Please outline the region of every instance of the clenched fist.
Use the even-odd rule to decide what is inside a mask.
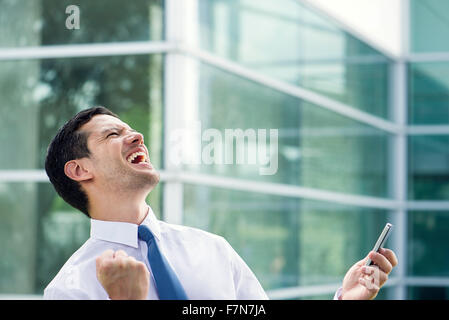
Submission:
[[[109,249],[102,253],[96,260],[96,274],[99,281],[109,295],[110,299],[117,300],[142,300],[147,298],[149,287],[149,272],[144,263],[138,261],[133,257],[129,256],[122,250],[114,251]]]

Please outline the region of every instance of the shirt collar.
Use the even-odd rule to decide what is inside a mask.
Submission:
[[[91,224],[90,237],[101,240],[119,243],[136,248],[138,247],[138,225],[132,223],[112,221],[108,221],[91,219]],[[148,212],[145,218],[141,224],[146,225],[157,239],[160,240],[160,229],[158,221],[150,206],[148,206]]]

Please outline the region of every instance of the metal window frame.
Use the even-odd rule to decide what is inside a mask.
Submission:
[[[106,43],[84,44],[62,45],[43,46],[37,47],[7,48],[0,48],[0,61],[35,59],[68,58],[106,56],[150,54],[163,53],[172,52],[176,50],[176,43],[167,41],[151,41],[149,42],[116,42]]]
[[[409,4],[408,0],[401,0],[400,4],[401,36],[401,55],[394,60],[391,77],[392,110],[395,123],[403,129],[394,137],[393,143],[391,169],[393,173],[391,176],[394,181],[393,186],[395,200],[401,204],[400,209],[394,212],[395,235],[393,238],[393,246],[400,261],[394,273],[398,279],[393,291],[392,298],[396,300],[403,300],[407,298],[407,289],[405,279],[407,275],[407,240],[408,234],[407,225],[407,164],[407,116],[408,104],[407,97],[408,93],[407,76],[407,62],[402,58],[409,52]]]
[[[182,89],[184,73],[183,57],[179,55],[176,51],[167,51],[165,57],[164,62],[165,66],[164,71],[164,120],[163,131],[164,140],[162,149],[163,151],[163,157],[164,169],[170,172],[176,172],[180,170],[180,166],[175,164],[169,160],[169,155],[167,151],[167,147],[170,143],[169,136],[166,132],[171,132],[180,126],[176,111],[178,107],[182,108],[183,104]],[[162,202],[162,216],[165,221],[176,224],[181,224],[183,217],[183,187],[182,183],[174,181],[168,181],[163,185]],[[184,2],[178,2],[175,0],[165,0],[165,36],[168,41],[178,43],[182,41],[183,31],[183,26],[182,11]],[[161,174],[161,180],[164,175]]]
[[[323,295],[329,294],[333,296],[338,289],[341,285],[341,283],[333,283],[331,284],[326,284],[310,285],[290,287],[277,289],[268,290],[267,294],[270,299],[285,299],[300,298],[312,296]],[[384,286],[393,288],[399,284],[400,280],[392,276]],[[413,282],[413,281],[417,282],[421,279],[410,278],[409,281]]]
[[[395,234],[393,238],[395,251],[400,260],[395,273],[399,279],[396,289],[393,295],[394,299],[403,301],[406,297],[406,289],[404,280],[406,275],[407,247],[407,213],[406,209],[407,183],[407,137],[404,130],[393,138],[392,158],[391,167],[392,172],[391,177],[394,181],[393,183],[394,199],[400,203],[400,208],[393,213],[393,223],[395,226]],[[398,125],[405,127],[406,123],[407,96],[406,79],[406,66],[404,62],[398,60],[393,67],[393,95],[395,118]]]
[[[411,125],[406,127],[406,132],[408,136],[418,135],[422,136],[423,135],[449,135],[449,125]]]

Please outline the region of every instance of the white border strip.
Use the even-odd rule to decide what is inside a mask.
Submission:
[[[290,84],[286,82],[274,79],[249,69],[227,59],[222,58],[208,52],[186,46],[180,46],[181,52],[208,64],[268,87],[278,91],[301,99],[344,116],[369,125],[390,133],[397,134],[402,132],[402,128],[394,123],[359,110],[355,108],[326,97],[309,90]]]
[[[44,46],[36,47],[10,48],[0,48],[0,61],[9,60],[36,59],[59,58],[88,57],[144,54],[164,53],[176,51],[176,44],[164,41],[160,42],[155,42],[117,42],[111,43],[89,44],[65,45]]]

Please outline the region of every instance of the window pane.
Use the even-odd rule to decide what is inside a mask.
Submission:
[[[408,255],[409,259],[408,264],[409,274],[417,276],[432,276],[436,277],[441,276],[449,277],[449,270],[447,266],[449,265],[449,211],[437,212],[426,211],[424,212],[412,212],[407,213],[409,217],[408,236]]]
[[[449,124],[449,62],[427,62],[425,63],[414,63],[409,66],[409,123],[416,124]]]
[[[92,106],[101,105],[108,107],[132,127],[145,135],[145,143],[149,148],[152,161],[157,168],[161,166],[162,108],[162,69],[163,59],[161,55],[140,55],[84,58],[8,61],[0,63],[0,95],[2,99],[2,106],[0,110],[0,147],[3,151],[0,156],[0,169],[26,169],[43,168],[47,147],[59,127],[79,111]]]
[[[449,2],[445,0],[410,0],[410,33],[411,51],[416,52],[434,52],[449,51],[449,44],[446,36],[449,31],[449,24],[447,23],[449,16]]]
[[[75,2],[68,0],[11,0],[2,1],[0,13],[0,47],[14,47],[48,45],[132,41],[161,40],[163,33],[163,23],[162,0],[133,0],[130,4],[124,5],[122,0],[79,0]],[[76,22],[74,12],[70,8],[67,14],[66,9],[71,5],[76,5],[79,9],[79,29],[74,29]]]
[[[31,293],[36,293],[43,294],[43,290],[56,275],[64,264],[69,258],[90,236],[90,220],[82,213],[69,205],[57,195],[52,185],[48,183],[41,183],[36,185],[37,191],[39,198],[34,204],[34,209],[38,218],[36,226],[38,233],[38,237],[36,243],[39,243],[39,250],[36,250],[36,270],[33,272],[36,276],[34,289]]]
[[[199,0],[200,33],[199,42],[202,48],[239,63],[256,71],[311,90],[378,116],[388,118],[389,86],[389,60],[372,48],[339,28],[323,17],[304,6],[298,1],[242,0],[225,1],[215,0]]]
[[[265,290],[293,286],[333,283],[341,283],[344,275],[353,264],[365,257],[372,248],[387,220],[388,213],[381,210],[367,209],[330,203],[306,200],[203,186],[184,185],[184,224],[202,229],[223,236],[241,256],[257,276]],[[387,242],[386,247],[390,247],[391,242]]]
[[[22,182],[18,183],[0,183],[0,251],[2,255],[0,262],[0,294],[43,294],[44,289],[54,277],[70,256],[88,239],[90,231],[90,220],[82,213],[71,207],[58,196],[50,183],[41,183]],[[151,206],[156,216],[161,217],[161,201],[162,185],[158,185],[148,196],[147,201]]]
[[[408,290],[408,299],[411,300],[448,300],[449,298],[449,287],[409,287]]]
[[[36,203],[39,199],[37,187],[34,183],[0,183],[0,251],[2,254],[2,259],[0,259],[0,293],[10,293],[21,294],[34,292],[36,261],[38,251],[36,245],[38,215],[36,208]]]
[[[388,167],[390,135],[386,133],[288,95],[206,65],[202,64],[198,67],[199,73],[199,85],[197,101],[188,108],[186,117],[197,117],[200,122],[200,135],[184,135],[186,152],[195,152],[200,157],[201,165],[195,165],[193,160],[185,160],[187,169],[204,173],[269,182],[292,184],[340,192],[385,197],[390,196]],[[270,129],[278,129],[278,148],[275,148],[276,137],[270,137]],[[234,138],[237,134],[235,129],[242,129],[241,137],[246,134],[245,140]],[[187,143],[193,145],[198,141],[202,148],[198,152]],[[216,130],[213,139],[204,136],[212,130]],[[191,123],[187,124],[191,132],[195,131]],[[238,163],[238,154],[246,157]],[[266,136],[259,138],[259,132],[265,132]],[[261,149],[267,158],[257,154]],[[249,156],[253,156],[252,163]]]
[[[383,286],[376,297],[375,300],[394,300],[395,298],[394,293],[395,295],[395,287],[387,287]],[[390,241],[390,245],[391,247],[391,243]],[[390,274],[389,277],[391,277]]]
[[[448,160],[449,152],[449,136],[424,136],[409,136],[408,165],[408,189],[409,199],[414,200],[447,200],[449,197],[449,164]]]

